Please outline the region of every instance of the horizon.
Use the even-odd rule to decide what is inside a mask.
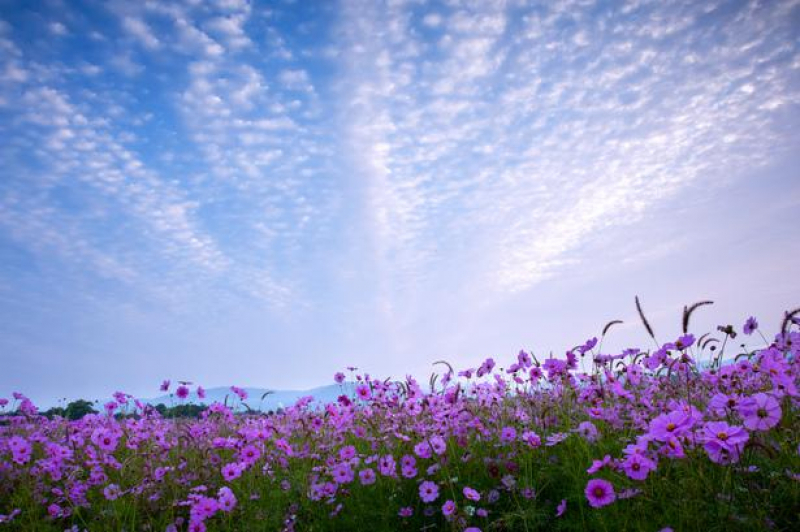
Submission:
[[[769,339],[787,311],[800,305],[800,247],[795,242],[800,193],[800,10],[796,1],[637,2],[417,1],[249,2],[236,0],[143,2],[7,2],[0,4],[0,185],[0,398],[17,391],[44,405],[58,398],[106,398],[119,389],[140,398],[154,396],[162,379],[189,380],[209,388],[236,386],[305,391],[332,383],[334,373],[352,365],[376,377],[427,379],[435,361],[445,359],[458,368],[474,367],[491,355],[502,365],[521,349],[559,357],[619,318],[603,349],[610,352],[651,343],[636,313],[634,297],[638,295],[661,343],[679,337],[682,306],[711,299],[693,318],[693,330],[703,332],[757,317]]]

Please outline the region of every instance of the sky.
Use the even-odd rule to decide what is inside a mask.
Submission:
[[[413,375],[426,380],[438,359],[469,368],[489,356],[508,361],[520,349],[555,356],[599,333],[606,321],[622,319],[603,344],[606,351],[650,344],[633,305],[637,294],[662,343],[677,338],[683,305],[711,298],[692,321],[698,333],[729,323],[739,326],[752,314],[773,335],[784,310],[800,306],[798,217],[800,202],[800,1],[611,1],[369,0],[247,2],[243,0],[47,1],[0,0],[0,375],[0,397],[20,390],[36,400],[107,397],[117,389],[149,398],[164,377],[204,384],[303,389],[331,383],[333,373],[351,365],[381,378]]]

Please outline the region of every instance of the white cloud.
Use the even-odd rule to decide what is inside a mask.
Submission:
[[[68,31],[66,26],[60,22],[53,22],[48,25],[49,31],[53,34],[57,36],[63,36],[68,35]]]
[[[759,45],[765,27],[779,27],[781,36],[788,30],[780,6],[739,13],[734,22],[699,24],[703,6],[642,5],[636,17],[599,12],[593,2],[563,2],[546,6],[514,5],[515,13],[523,21],[524,31],[511,33],[505,3],[482,3],[420,24],[446,28],[446,38],[429,38],[415,26],[407,8],[394,6],[383,9],[365,3],[349,2],[342,30],[350,41],[347,54],[350,77],[342,84],[353,88],[349,104],[349,150],[357,159],[372,214],[377,263],[390,285],[422,284],[446,263],[470,264],[463,282],[507,292],[524,291],[582,258],[571,255],[582,243],[607,227],[631,223],[659,204],[702,182],[712,187],[744,162],[740,146],[749,146],[747,166],[761,164],[776,138],[771,126],[778,117],[765,112],[799,96],[786,69],[765,68],[765,63],[791,54],[775,55],[781,37]],[[411,65],[411,83],[401,69],[408,49],[424,59]],[[564,20],[575,20],[579,29],[565,33]],[[396,292],[384,295],[391,300],[401,296]]]
[[[155,50],[161,47],[161,42],[153,34],[149,26],[144,21],[139,18],[128,16],[124,16],[122,20],[122,25],[126,32],[137,39],[144,47],[150,50]]]
[[[279,81],[287,88],[295,90],[306,91],[306,92],[313,91],[313,87],[310,83],[308,73],[302,69],[287,69],[280,72],[278,76]]]

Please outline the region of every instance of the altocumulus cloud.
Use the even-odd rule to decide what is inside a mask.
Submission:
[[[0,177],[0,291],[7,322],[5,340],[16,352],[36,343],[26,320],[41,324],[75,306],[100,314],[117,308],[121,321],[153,312],[192,317],[200,324],[234,316],[243,308],[264,312],[268,329],[290,319],[338,333],[339,352],[353,346],[346,330],[374,335],[411,334],[431,301],[488,298],[497,303],[531,292],[567,268],[592,268],[581,249],[597,235],[634,226],[657,207],[682,203],[689,192],[724,190],[740,177],[739,170],[765,168],[797,147],[796,122],[800,92],[796,2],[423,1],[298,3],[164,1],[158,2],[71,3],[48,7],[6,1],[0,13]],[[673,252],[677,244],[661,244],[626,257],[624,265]]]

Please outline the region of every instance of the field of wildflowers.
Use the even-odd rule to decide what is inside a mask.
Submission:
[[[683,335],[662,345],[638,307],[655,348],[610,354],[602,352],[602,339],[617,322],[608,323],[602,334],[566,352],[566,357],[541,359],[523,350],[504,368],[489,358],[478,367],[458,370],[441,361],[429,382],[378,380],[353,368],[334,377],[343,390],[336,404],[317,405],[309,397],[278,413],[270,415],[240,408],[248,399],[244,389],[231,387],[231,402],[211,404],[198,419],[165,419],[153,408],[121,392],[105,405],[105,412],[72,421],[42,416],[22,393],[0,402],[0,529],[72,531],[337,530],[445,530],[460,531],[609,530],[797,530],[800,519],[800,424],[797,416],[800,339],[798,312],[790,313],[770,341],[751,317],[740,331],[730,325],[696,338],[689,330],[689,319],[697,304],[684,310]],[[163,383],[179,403],[190,394],[190,385]],[[755,345],[730,350],[744,338]]]

